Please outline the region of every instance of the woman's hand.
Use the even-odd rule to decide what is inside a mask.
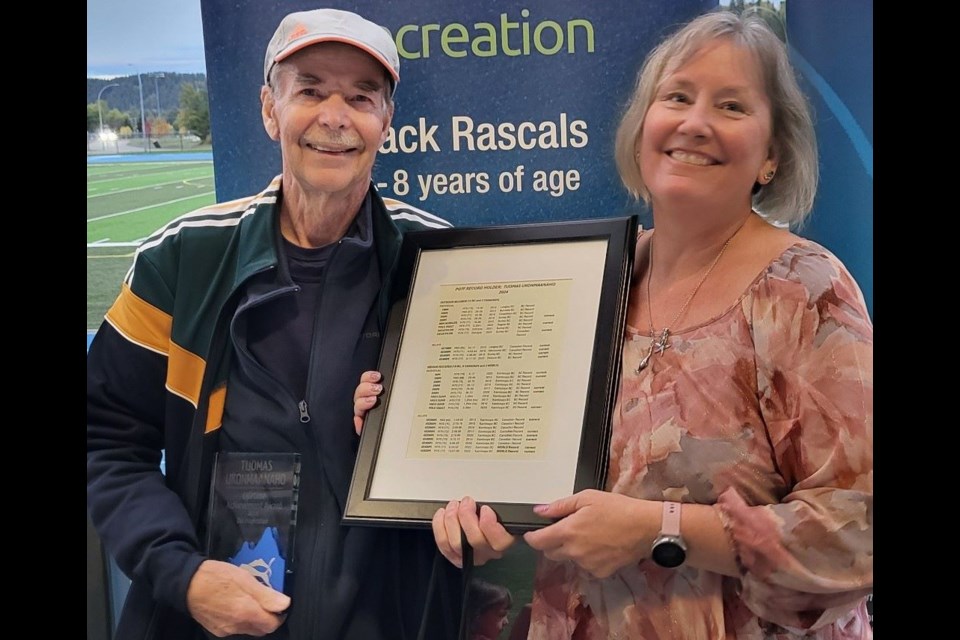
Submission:
[[[522,534],[530,547],[543,552],[546,557],[555,561],[571,561],[598,578],[607,578],[621,568],[636,563],[647,556],[653,540],[659,532],[662,504],[598,490],[585,490],[571,496],[533,508],[539,516],[560,519],[549,526]]]
[[[432,527],[437,545],[442,554],[455,566],[463,569],[463,553],[461,541],[461,529],[464,533],[473,551],[473,566],[481,566],[491,559],[500,559],[503,554],[517,539],[498,522],[496,513],[487,505],[481,506],[478,517],[476,503],[471,497],[464,497],[461,501],[452,500],[443,508],[438,509],[432,520]]]
[[[357,435],[360,435],[363,424],[363,420],[367,411],[374,407],[384,387],[378,382],[382,379],[379,371],[367,371],[361,374],[360,382],[357,387],[354,394],[354,424]]]

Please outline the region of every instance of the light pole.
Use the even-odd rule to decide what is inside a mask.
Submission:
[[[158,86],[158,78],[164,78],[166,73],[160,72],[161,73],[150,74],[154,76],[155,83],[155,87],[157,106],[157,119],[159,120],[162,114],[160,104],[160,98]]]
[[[141,125],[141,129],[144,145],[144,150],[149,152],[149,147],[146,135],[144,106],[143,99],[143,91],[141,74],[138,68],[136,73],[138,80],[140,107]],[[128,66],[135,66],[131,64]]]
[[[97,101],[99,121],[99,135],[102,145],[102,150],[105,150],[105,142],[103,134],[103,125],[101,101],[101,96],[106,89],[119,86],[119,83],[112,83],[104,86],[98,93]]]
[[[160,98],[158,84],[158,78],[162,78],[166,76],[163,72],[151,74],[155,81],[155,87],[157,106],[157,117],[154,123],[154,128],[156,129],[162,116],[161,115]],[[159,132],[157,132],[158,139],[159,141]]]

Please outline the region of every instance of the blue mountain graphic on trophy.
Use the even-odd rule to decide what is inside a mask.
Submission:
[[[247,571],[262,583],[282,592],[285,572],[285,561],[280,552],[278,542],[279,534],[276,527],[267,527],[263,532],[258,542],[254,544],[245,540],[238,551],[229,561]]]
[[[206,549],[211,558],[229,562],[245,570],[263,584],[281,592],[292,587],[295,564],[294,538],[296,526],[300,469],[299,453],[216,452],[208,511]]]

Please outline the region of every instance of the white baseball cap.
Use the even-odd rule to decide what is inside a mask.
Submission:
[[[301,49],[322,42],[340,42],[352,45],[372,56],[387,69],[395,87],[399,80],[399,55],[395,42],[387,29],[349,11],[333,9],[317,9],[290,13],[283,18],[267,46],[264,64],[264,84],[268,83],[269,75],[274,65]]]

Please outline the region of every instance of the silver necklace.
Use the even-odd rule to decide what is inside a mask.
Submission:
[[[649,326],[651,341],[647,352],[639,362],[636,370],[637,374],[647,367],[654,353],[662,355],[665,350],[670,347],[668,340],[671,334],[671,327],[675,327],[677,322],[682,318],[691,302],[707,278],[714,269],[731,242],[746,222],[746,218],[730,236],[723,245],[713,261],[703,274],[694,288],[670,323],[664,327],[658,336],[655,330],[652,317],[652,300],[650,292],[650,283],[652,279],[653,251],[653,237],[650,238],[646,287]]]

